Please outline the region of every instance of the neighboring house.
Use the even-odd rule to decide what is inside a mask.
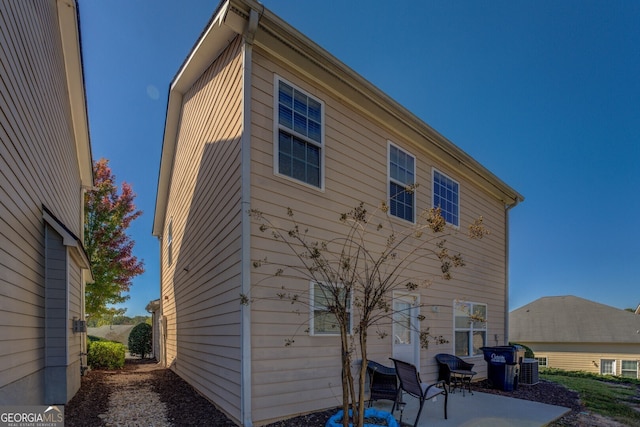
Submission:
[[[25,405],[66,404],[79,389],[86,335],[82,331],[85,325],[84,296],[85,285],[91,278],[88,259],[82,245],[84,191],[93,186],[92,169],[76,5],[74,0],[4,1],[0,2],[0,312],[0,405]]]
[[[248,208],[257,208],[274,220],[286,219],[286,206],[297,212],[296,219],[320,239],[345,231],[338,218],[361,201],[372,208],[387,200],[391,206],[391,218],[397,228],[412,224],[418,209],[442,204],[451,231],[460,228],[460,235],[450,238],[451,245],[463,252],[467,265],[449,282],[436,280],[432,286],[409,295],[397,294],[393,304],[398,311],[420,302],[427,307],[412,309],[413,320],[424,315],[423,325],[450,342],[421,350],[416,334],[399,324],[380,326],[388,332],[388,339],[370,338],[369,357],[387,364],[391,355],[416,363],[426,381],[437,378],[436,352],[455,352],[476,363],[480,378],[487,370],[479,346],[506,344],[507,292],[508,211],[523,198],[477,162],[377,88],[257,2],[248,0],[223,1],[170,85],[153,231],[161,242],[162,361],[242,426],[251,426],[340,404],[340,338],[314,320],[307,306],[297,315],[288,303],[272,301],[281,283],[307,296],[321,285],[302,280],[265,281],[265,272],[251,267],[254,259],[284,260],[291,254],[286,247],[264,235],[248,216]],[[481,214],[492,233],[483,240],[467,240],[465,227]],[[416,275],[428,279],[441,274],[433,261],[411,265]],[[402,200],[389,200],[388,191],[418,183],[417,191]],[[469,323],[468,310],[485,315],[487,323]],[[250,294],[256,301],[248,306],[240,304],[240,293]],[[285,340],[294,337],[296,343],[285,348]]]
[[[128,341],[129,335],[131,331],[135,325],[113,325],[109,324],[96,327],[87,327],[87,335],[91,337],[96,337],[104,339],[111,341],[118,342],[128,347]]]
[[[515,310],[510,313],[510,341],[526,345],[531,348],[542,367],[584,371],[599,374],[610,374],[638,378],[638,363],[640,359],[640,316],[631,312],[573,296],[558,296],[556,297],[543,297]]]

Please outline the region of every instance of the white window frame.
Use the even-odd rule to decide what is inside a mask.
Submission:
[[[411,185],[415,185],[417,181],[417,176],[416,171],[417,165],[417,161],[416,157],[408,151],[396,144],[390,141],[387,141],[387,199],[389,203],[389,214],[401,220],[411,223],[415,223],[416,219],[417,191],[414,190],[412,195],[413,199],[413,210],[411,214],[412,216],[411,221],[405,218],[392,213],[391,205],[392,205],[391,183],[405,188]],[[413,159],[413,171],[411,172],[413,175],[413,182],[407,183],[403,182],[392,177],[391,170],[391,155],[392,147]]]
[[[548,357],[546,356],[535,356],[534,358],[537,360],[539,368],[540,367],[544,367],[544,368],[548,367]]]
[[[616,360],[614,359],[600,359],[600,375],[616,375]],[[604,372],[604,362],[611,362],[612,372]]]
[[[620,375],[624,377],[625,377],[624,373],[627,372],[632,372],[632,370],[628,369],[624,369],[626,368],[624,366],[625,362],[630,362],[635,364],[635,376],[631,376],[628,378],[633,378],[638,379],[638,360],[621,360],[621,370]]]
[[[488,305],[485,303],[481,303],[469,301],[460,301],[456,300],[453,304],[453,327],[454,331],[453,336],[453,351],[456,356],[464,358],[477,356],[484,354],[478,348],[478,352],[473,353],[473,338],[475,332],[484,332],[484,346],[487,346],[488,328]],[[470,321],[469,326],[467,327],[457,327],[456,322],[457,306],[469,306],[470,313],[473,313],[475,306],[484,306],[485,315],[484,322],[478,322]],[[468,349],[468,354],[463,355],[457,354],[456,347],[456,332],[469,332],[467,345]],[[476,327],[476,323],[478,323],[479,327]]]
[[[324,191],[325,185],[325,104],[322,100],[287,80],[278,75],[274,75],[274,93],[273,97],[274,109],[274,132],[273,143],[274,149],[273,158],[275,175],[318,191]],[[320,142],[314,140],[300,133],[289,127],[280,124],[279,109],[279,102],[280,84],[281,82],[291,87],[295,90],[319,103],[321,107]],[[311,144],[319,149],[319,186],[309,183],[286,174],[280,173],[279,165],[280,149],[280,130],[294,137],[299,139],[307,144]]]
[[[341,331],[337,328],[335,332],[316,332],[315,327],[315,312],[321,310],[324,306],[316,306],[315,289],[315,285],[323,286],[327,286],[326,284],[319,282],[312,281],[310,284],[310,306],[309,331],[309,335],[314,336],[339,336]],[[349,321],[349,334],[352,334],[353,328],[353,298],[350,298],[349,311],[350,316]]]
[[[453,182],[457,187],[457,199],[456,204],[457,212],[450,213],[455,216],[457,220],[457,223],[451,222],[448,216],[449,212],[442,206],[442,215],[448,224],[458,229],[460,225],[461,199],[461,186],[459,182],[447,174],[441,171],[436,168],[432,168],[432,205],[435,209],[440,206],[436,202],[436,173],[449,180]]]

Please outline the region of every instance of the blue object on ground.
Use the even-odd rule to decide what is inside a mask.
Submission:
[[[398,423],[390,412],[384,411],[374,408],[368,408],[364,410],[365,418],[378,418],[386,421],[386,427],[399,427]],[[342,427],[343,410],[339,410],[338,412],[327,420],[325,427]],[[381,427],[378,425],[369,423],[365,423],[363,427]],[[352,411],[349,409],[349,415],[352,415]],[[349,427],[353,426],[350,422]]]

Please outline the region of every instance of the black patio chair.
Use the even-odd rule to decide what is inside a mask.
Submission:
[[[367,371],[369,378],[370,391],[369,404],[370,408],[373,402],[373,401],[382,399],[394,401],[398,392],[396,370],[392,367],[388,367],[374,361],[369,360],[367,364]]]
[[[417,427],[420,416],[423,409],[424,402],[433,398],[439,395],[444,395],[444,418],[447,419],[448,392],[444,381],[439,381],[432,384],[423,383],[420,378],[419,373],[414,365],[406,362],[391,358],[394,364],[400,385],[398,391],[398,395],[395,400],[392,409],[392,413],[395,411],[396,403],[401,401],[401,394],[403,391],[410,395],[419,399],[420,404],[418,412],[413,427]]]
[[[436,355],[435,358],[439,367],[439,372],[438,381],[443,380],[449,387],[449,393],[452,389],[452,383],[454,391],[457,386],[461,386],[464,394],[465,385],[470,394],[473,394],[469,385],[476,374],[472,369],[474,365],[473,363],[469,363],[454,355],[441,353]]]

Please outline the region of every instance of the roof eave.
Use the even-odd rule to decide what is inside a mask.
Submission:
[[[354,109],[387,125],[410,141],[425,140],[430,144],[422,144],[421,148],[437,159],[460,171],[509,207],[523,201],[524,197],[465,152],[435,130],[414,114],[327,51],[267,9],[263,9],[260,24],[261,31],[256,34],[255,43],[296,70],[323,85],[324,89],[346,102]],[[245,0],[250,6],[255,7],[253,0]],[[300,57],[304,57],[304,61],[296,60],[296,54]],[[321,73],[317,73],[317,68],[322,69]],[[311,67],[316,67],[312,72]]]
[[[180,118],[183,97],[196,81],[234,38],[238,34],[242,32],[245,25],[244,21],[238,14],[229,14],[230,0],[221,3],[208,25],[194,46],[171,83],[169,91],[161,156],[161,161],[158,182],[152,234],[157,237],[161,237],[166,215],[166,207],[169,194],[170,178],[172,173],[177,134]]]
[[[164,223],[178,127],[183,96],[219,54],[238,34],[242,34],[247,28],[249,10],[261,10],[260,28],[253,42],[303,74],[307,74],[335,96],[346,101],[355,109],[388,125],[411,141],[425,140],[432,144],[421,145],[430,155],[459,170],[507,206],[511,206],[523,201],[524,197],[435,130],[346,65],[259,3],[252,0],[226,0],[220,4],[212,19],[183,64],[170,86],[168,101],[153,228],[152,235],[161,237]],[[303,59],[297,63],[293,56]],[[313,75],[310,66],[315,69]]]
[[[76,0],[57,0],[58,19],[61,38],[72,120],[73,132],[81,183],[84,188],[93,188],[93,163],[91,150],[84,80],[77,6]]]

